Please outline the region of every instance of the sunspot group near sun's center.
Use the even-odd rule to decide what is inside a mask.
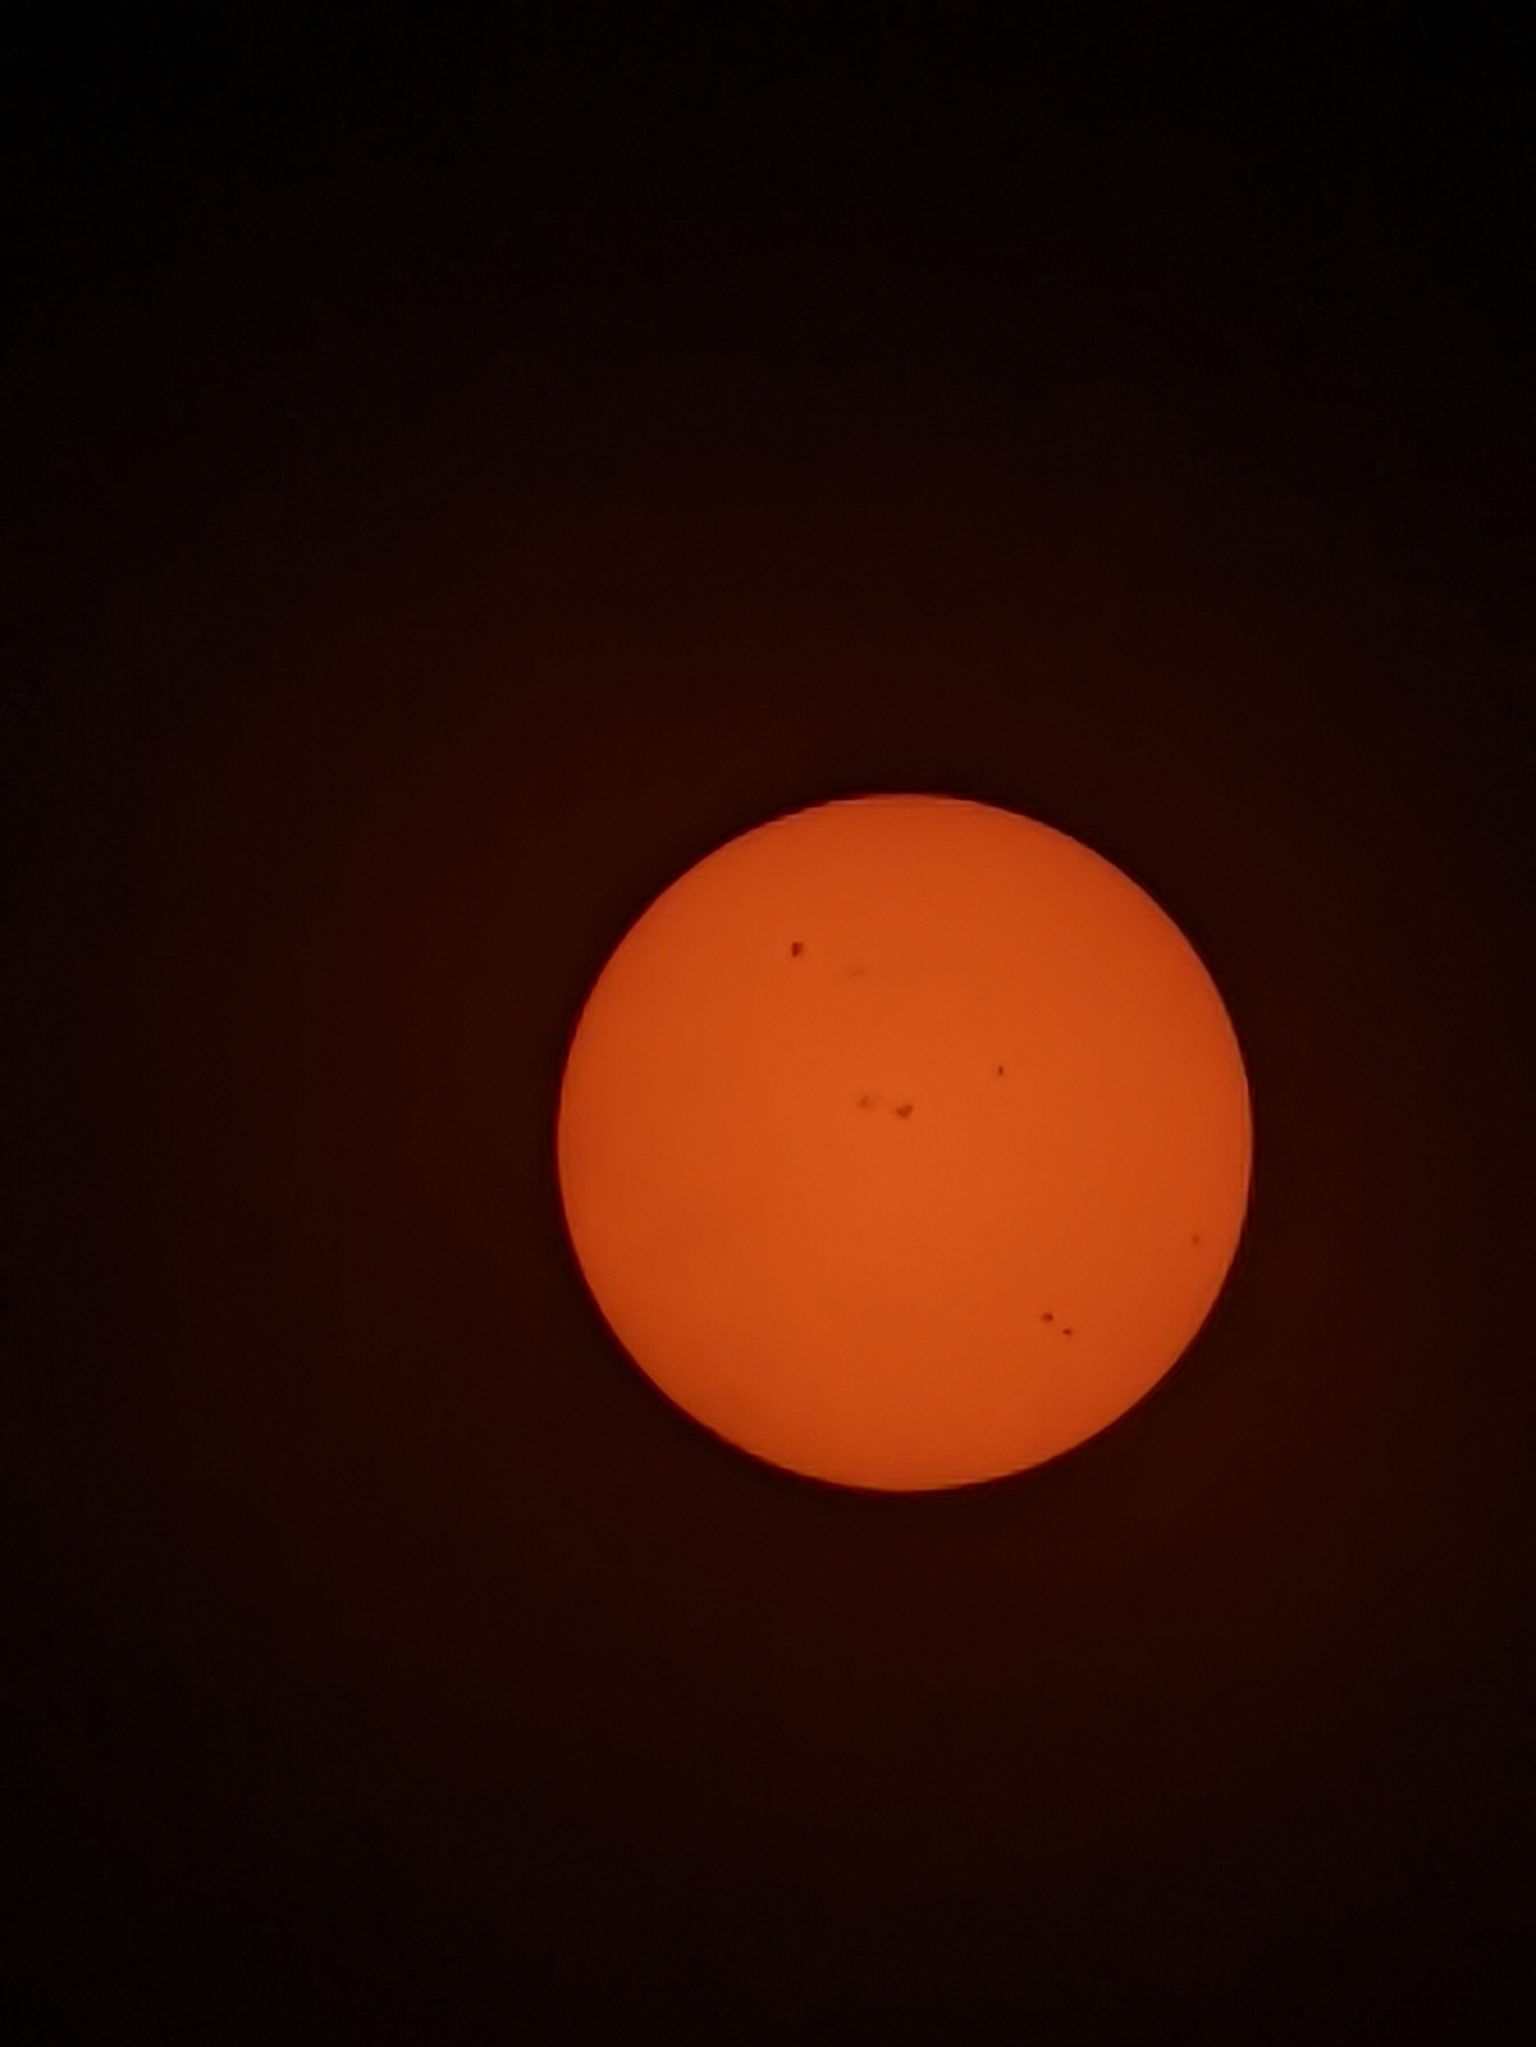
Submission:
[[[1072,838],[1018,814],[952,798],[914,795],[847,799],[770,821],[719,848],[682,875],[632,926],[600,973],[575,1026],[562,1079],[556,1142],[564,1216],[581,1271],[612,1332],[655,1385],[709,1429],[769,1463],[842,1484],[899,1491],[958,1485],[1036,1465],[1093,1435],[1142,1397],[1187,1347],[1219,1293],[1242,1231],[1252,1150],[1249,1096],[1235,1032],[1208,970],[1167,914],[1120,870]]]

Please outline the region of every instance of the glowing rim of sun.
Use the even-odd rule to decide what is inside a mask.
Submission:
[[[940,793],[847,796],[769,817],[711,848],[664,886],[624,931],[591,984],[566,1045],[556,1114],[555,1162],[565,1234],[584,1285],[618,1345],[663,1397],[711,1435],[771,1468],[855,1491],[911,1493],[988,1483],[1067,1455],[1136,1408],[1188,1352],[1229,1282],[1252,1195],[1253,1113],[1243,1053],[1219,988],[1186,934],[1146,888],[1084,842],[1023,813]],[[1141,1263],[1121,1291],[1140,1286],[1161,1336],[1099,1321],[1095,1340],[1054,1301],[1029,1311],[1036,1328],[1075,1348],[1089,1393],[1057,1391],[1035,1403],[1057,1423],[1030,1427],[1027,1399],[976,1364],[1015,1304],[984,1186],[1030,1219],[1049,1250],[1041,1269],[1096,1275],[1112,1303],[1115,1267],[1093,1259],[1089,1215],[1118,1193]],[[1004,1040],[1011,975],[1012,1037],[1092,1122],[1094,1079],[1123,1102],[1118,1171],[1101,1129],[1089,1144],[1100,1180],[1078,1164],[1076,1236],[1053,1227],[1051,1190],[990,1132],[977,1102],[946,1071],[971,1028]],[[1027,1000],[1030,944],[1052,965],[1144,998],[1146,1037],[1165,1006],[1162,1084],[1182,1088],[1191,1121],[1207,1144],[1201,1227],[1186,1230],[1185,1251],[1204,1251],[1201,1283],[1184,1283],[1167,1241],[1161,1303],[1149,1263],[1151,1195],[1137,1208],[1122,1183],[1159,1170],[1158,1130],[1177,1152],[1180,1131],[1129,1086],[1136,1039],[1058,981],[1055,1013]],[[859,826],[901,818],[910,848],[957,828],[943,914],[917,915],[872,884]],[[943,1436],[934,1369],[916,1347],[961,1313],[967,1292],[984,1294],[951,1388],[951,1454],[914,1449],[923,1414]],[[988,893],[1016,919],[964,932],[993,978],[945,949],[945,929]],[[922,1132],[928,1166],[868,1147],[858,1124]],[[781,1115],[775,1140],[758,1131],[755,1175],[741,1112],[755,1088]],[[871,1072],[908,1050],[906,1084],[853,1086],[861,1041]],[[1199,1161],[1161,1159],[1170,1200],[1200,1186]],[[888,1380],[855,1370],[856,1346],[883,1330]],[[1069,1026],[1089,1023],[1104,1039],[1097,1070],[1071,1048]],[[994,1242],[992,1264],[942,1219],[967,1201],[971,1234]],[[994,1125],[1004,1079],[1030,1070],[1019,1058],[989,1060]],[[923,1296],[907,1266],[924,1253],[950,1276]],[[802,845],[799,876],[790,838],[844,823],[843,840]],[[842,1407],[804,1358],[845,1368]],[[1017,878],[1037,858],[1038,891],[1010,896],[999,875]],[[946,1023],[932,998],[949,958],[949,1005],[965,1020]],[[865,1293],[828,1282],[835,1261],[865,1275]],[[832,1121],[833,1077],[847,1067],[844,1125]],[[881,1309],[880,1288],[910,1311],[910,1334]],[[1115,935],[1116,948],[1083,943],[1084,919]],[[1038,1103],[1033,1139],[1064,1142]],[[902,937],[930,972],[901,972]],[[783,1413],[762,1419],[776,1369]],[[932,1135],[941,1103],[951,1118],[948,1145]],[[820,1181],[822,1239],[806,1230]],[[916,1074],[925,1074],[928,1117],[918,1118]],[[939,895],[945,857],[934,853],[928,875]],[[861,1411],[872,1448],[857,1452]],[[696,1254],[713,1241],[716,1271]]]

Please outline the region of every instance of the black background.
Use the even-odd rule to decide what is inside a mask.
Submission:
[[[1526,11],[1361,4],[1277,10],[752,7],[452,8],[21,10],[8,62],[4,745],[13,1096],[4,1427],[8,2038],[191,2041],[1110,2039],[1207,2042],[1505,2037],[1521,1982],[1528,1792],[1515,1589],[1530,1322],[1515,1280],[1524,1188],[1518,691],[1528,670],[1516,507],[1530,458],[1517,307],[1532,76]],[[882,1500],[792,1480],[722,1447],[656,1397],[612,1346],[569,1263],[554,1195],[550,1124],[567,1030],[610,946],[659,887],[723,838],[797,804],[882,787],[938,789],[1013,806],[1085,838],[1166,902],[1213,966],[1255,1089],[1256,1177],[1247,1239],[1218,1312],[1178,1371],[1103,1438],[1036,1474],[948,1495]]]

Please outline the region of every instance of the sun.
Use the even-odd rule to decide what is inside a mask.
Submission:
[[[615,1338],[656,1387],[717,1436],[772,1465],[844,1486],[897,1491],[955,1487],[1036,1466],[1095,1435],[1144,1396],[1188,1348],[1220,1293],[1243,1229],[1253,1153],[1249,1089],[1234,1027],[1209,971],[1168,913],[1115,865],[1070,836],[1018,813],[942,795],[896,794],[839,800],[770,820],[725,843],[675,880],[632,925],[603,967],[575,1022],[561,1080],[554,1144],[565,1223],[581,1275]]]

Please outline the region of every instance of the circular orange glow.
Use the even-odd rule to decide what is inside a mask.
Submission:
[[[943,796],[895,795],[837,801],[769,822],[720,847],[669,886],[622,938],[583,1005],[563,1072],[555,1145],[567,1228],[582,1273],[612,1332],[656,1386],[712,1432],[770,1463],[841,1485],[894,1490],[941,1488],[1008,1474],[1068,1450],[1121,1416],[1176,1362],[1210,1312],[1235,1253],[1248,1197],[1252,1121],[1242,1057],[1222,999],[1193,947],[1152,899],[1113,865],[1067,835],[1016,814]]]

